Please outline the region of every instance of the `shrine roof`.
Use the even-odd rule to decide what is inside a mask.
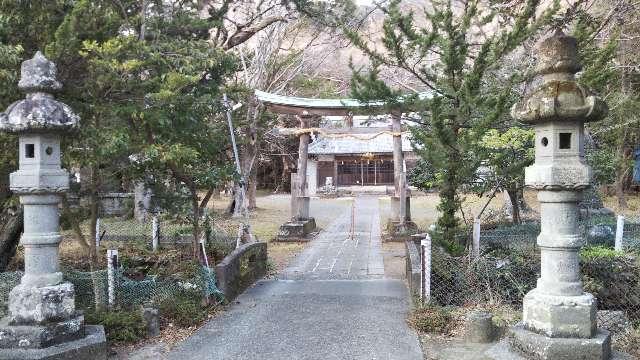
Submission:
[[[342,135],[339,137],[330,137],[320,136],[311,143],[309,145],[308,153],[313,155],[360,154],[370,153],[374,154],[389,153],[393,153],[393,134],[386,132],[381,132],[376,134],[362,134]],[[411,152],[413,149],[410,140],[410,133],[406,132],[402,134],[402,148],[403,152]]]

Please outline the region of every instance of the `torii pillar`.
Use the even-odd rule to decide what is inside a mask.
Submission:
[[[410,195],[408,189],[406,178],[406,173],[404,167],[404,157],[402,147],[402,138],[401,111],[395,111],[391,113],[392,119],[393,145],[394,179],[394,194],[391,198],[391,217],[389,221],[392,226],[394,233],[400,233],[404,232],[409,228],[415,227],[415,224],[411,221],[410,210]]]
[[[299,135],[299,144],[297,168],[297,174],[292,174],[291,181],[291,220],[281,226],[277,237],[278,241],[299,241],[305,239],[306,236],[316,228],[315,219],[310,216],[309,208],[310,206],[310,198],[308,195],[307,172],[308,148],[310,140],[310,133],[304,129],[310,129],[310,123],[313,116],[303,111],[304,113],[296,116],[300,122],[300,127],[302,131]]]

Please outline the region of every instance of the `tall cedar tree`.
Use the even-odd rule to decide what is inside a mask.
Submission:
[[[586,124],[594,142],[588,150],[587,158],[594,171],[596,183],[600,185],[614,184],[619,208],[628,208],[625,191],[630,184],[633,167],[633,152],[640,142],[640,86],[640,71],[638,71],[637,48],[640,43],[640,26],[631,19],[640,5],[634,5],[628,1],[602,1],[599,5],[602,11],[593,13],[582,11],[577,13],[573,34],[578,39],[581,61],[583,68],[579,81],[597,92],[606,98],[610,109],[608,116],[603,121]],[[625,10],[626,5],[627,11],[611,11],[615,6]]]
[[[359,34],[347,31],[354,44],[369,57],[372,67],[366,75],[356,70],[352,80],[353,96],[364,101],[378,99],[386,101],[390,110],[401,109],[413,111],[419,118],[411,129],[418,154],[434,167],[437,186],[440,192],[439,216],[434,237],[453,251],[461,251],[465,241],[458,236],[461,221],[456,214],[461,208],[460,187],[474,176],[480,161],[474,150],[488,129],[509,110],[510,85],[502,89],[492,88],[487,78],[504,57],[552,21],[559,8],[558,1],[538,12],[539,0],[528,0],[509,5],[492,1],[431,1],[429,6],[423,9],[421,21],[413,10],[403,9],[399,0],[395,0],[381,10],[385,13],[381,43],[385,49],[378,49]],[[381,81],[378,76],[381,66],[393,71],[410,72],[431,95],[424,97],[413,94],[402,94]]]

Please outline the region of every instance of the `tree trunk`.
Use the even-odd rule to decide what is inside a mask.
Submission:
[[[512,212],[512,220],[513,224],[521,224],[520,208],[519,193],[518,189],[512,188],[511,189],[507,189],[507,192],[511,202]]]
[[[442,232],[444,240],[452,244],[456,243],[455,235],[457,234],[457,229],[459,225],[459,221],[455,214],[459,208],[457,193],[457,166],[458,162],[453,161],[449,163],[440,192],[440,201],[438,208],[441,214],[437,222],[438,226]],[[463,243],[458,244],[462,246],[467,245]]]
[[[0,215],[0,272],[6,271],[8,265],[15,254],[17,246],[18,246],[21,234],[23,231],[23,211],[21,205],[16,208],[6,207]]]
[[[619,145],[617,150],[619,158],[618,163],[616,170],[616,174],[615,189],[616,195],[620,209],[624,210],[628,208],[627,198],[625,192],[625,186],[626,178],[628,174],[628,165],[627,167],[628,160],[627,151],[625,151],[625,139],[622,139]]]
[[[235,183],[233,189],[233,193],[232,206],[229,208],[232,209],[232,216],[235,218],[244,216],[247,210],[246,187],[246,183],[244,187],[240,187],[239,183]]]
[[[255,210],[257,207],[256,201],[257,181],[258,181],[257,176],[257,166],[254,165],[252,170],[250,174],[247,194],[249,210]]]
[[[86,240],[85,236],[82,232],[79,219],[80,218],[79,214],[73,213],[69,204],[67,197],[63,195],[62,200],[62,211],[65,215],[68,220],[71,224],[71,228],[74,234],[74,236],[77,242],[82,248],[86,256],[90,256],[90,247]]]
[[[288,182],[289,184],[290,178],[291,168],[286,156],[284,154],[282,157],[281,155],[282,165],[282,171],[280,180],[280,184],[276,186],[275,191],[276,192],[278,192],[281,188],[286,189],[291,187],[287,187]]]
[[[460,155],[455,148],[451,144],[446,152],[447,161],[442,165],[444,169],[442,182],[440,188],[440,202],[437,208],[440,213],[437,223],[438,228],[442,235],[444,241],[452,245],[458,245],[459,249],[451,249],[454,250],[465,249],[467,240],[464,236],[456,237],[459,233],[460,220],[456,216],[457,211],[459,210],[461,205],[458,195],[458,189],[460,185],[460,175],[462,159]],[[457,130],[453,132],[457,135]]]
[[[190,189],[191,194],[192,210],[193,214],[192,221],[193,228],[192,233],[193,237],[192,244],[192,248],[194,259],[196,259],[202,264],[204,264],[204,258],[201,250],[199,241],[200,237],[200,222],[199,224],[200,216],[200,208],[198,198],[197,190],[193,185]]]

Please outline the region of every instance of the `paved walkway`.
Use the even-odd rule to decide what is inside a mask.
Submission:
[[[169,355],[168,359],[263,359],[304,360],[308,359],[417,360],[423,359],[417,335],[406,325],[405,319],[410,300],[405,285],[401,280],[385,279],[381,246],[378,201],[377,197],[356,197],[354,208],[336,215],[335,221],[313,242],[282,275],[281,279],[261,281],[242,295],[225,313],[209,322],[195,334],[176,347]]]

